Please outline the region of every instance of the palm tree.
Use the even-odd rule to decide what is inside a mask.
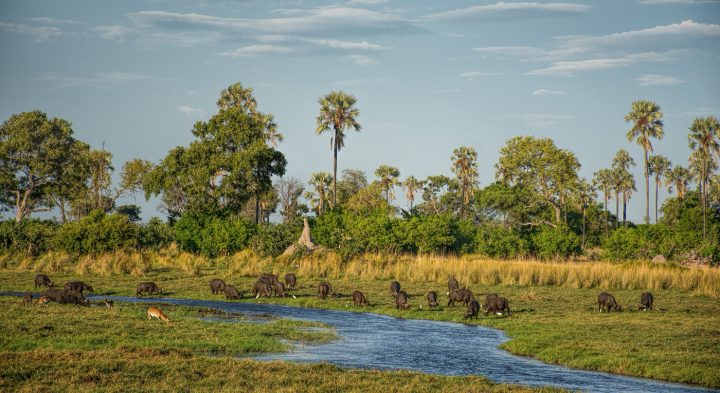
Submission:
[[[401,172],[397,168],[385,165],[381,165],[375,172],[375,175],[379,178],[381,187],[385,195],[387,203],[389,204],[391,199],[394,199],[394,186],[398,184],[397,180]]]
[[[603,192],[604,201],[605,219],[605,235],[608,236],[608,200],[610,199],[613,188],[613,174],[612,170],[608,169],[602,169],[594,173],[593,183],[595,187]]]
[[[409,211],[412,211],[415,197],[417,191],[423,187],[424,182],[417,179],[410,175],[406,180],[402,182],[402,186],[406,189],[406,198],[409,203]]]
[[[465,205],[469,203],[471,193],[477,181],[478,172],[477,153],[474,148],[462,146],[454,150],[451,158],[452,162],[452,171],[456,174],[460,187],[461,216],[464,216],[464,211]]]
[[[673,193],[672,192],[673,185],[677,191],[678,197],[680,200],[684,199],[689,183],[693,180],[693,176],[691,172],[687,168],[680,166],[676,166],[666,175],[666,182],[667,188],[669,193]]]
[[[720,130],[720,125],[717,118],[713,116],[709,116],[705,118],[696,118],[693,122],[690,128],[689,141],[689,147],[693,150],[699,165],[699,174],[698,181],[700,188],[701,199],[703,214],[703,238],[706,238],[707,217],[706,216],[707,194],[706,188],[709,175],[709,168],[716,155],[720,154],[720,146],[717,135]]]
[[[582,213],[582,249],[585,250],[586,236],[586,210],[590,203],[597,197],[594,185],[583,178],[576,183],[572,189],[572,198],[580,208]]]
[[[317,118],[316,134],[320,135],[324,132],[332,132],[331,139],[331,147],[333,150],[333,206],[336,201],[337,155],[338,151],[344,147],[345,129],[353,129],[360,132],[361,126],[356,120],[359,115],[359,111],[355,106],[357,99],[353,96],[341,91],[333,91],[319,99],[320,108],[320,112]]]
[[[221,91],[220,97],[217,102],[217,105],[222,111],[232,107],[237,107],[242,108],[247,112],[251,114],[256,114],[257,102],[253,94],[253,88],[244,88],[240,82],[238,82]]]
[[[330,184],[333,182],[333,177],[329,173],[325,172],[315,172],[317,173],[312,173],[309,182],[314,188],[316,196],[316,204],[318,215],[322,215],[325,211],[325,207],[329,201],[329,195],[331,192],[329,189]]]
[[[623,197],[623,223],[626,228],[627,226],[627,221],[626,216],[627,208],[627,204],[632,195],[633,192],[636,191],[635,180],[634,176],[630,172],[622,170],[618,172],[618,181],[619,179],[618,188],[622,191]]]
[[[626,216],[627,190],[626,188],[629,184],[628,176],[632,176],[629,171],[631,167],[636,165],[634,160],[626,150],[621,149],[616,152],[612,163],[613,173],[613,181],[616,200],[616,213],[617,223],[619,226],[619,210],[620,194],[623,193],[623,223],[626,224]],[[633,177],[632,186],[634,190],[634,179]]]
[[[672,164],[671,164],[670,160],[663,156],[659,155],[654,155],[649,157],[648,164],[649,162],[649,174],[654,175],[655,181],[655,223],[659,222],[658,221],[658,200],[659,186],[662,180],[671,169]]]
[[[627,171],[629,171],[631,167],[636,166],[636,164],[634,160],[629,153],[625,149],[621,149],[616,152],[616,154],[613,159],[612,163],[612,167],[616,169],[621,169]]]
[[[649,223],[649,181],[648,152],[652,152],[653,150],[650,138],[662,139],[664,135],[662,118],[663,116],[659,106],[655,103],[650,101],[638,100],[631,103],[631,111],[625,117],[626,122],[632,122],[633,126],[627,133],[627,139],[632,142],[634,140],[643,147],[644,153],[644,170],[646,190],[646,201],[645,224]]]
[[[284,137],[277,129],[277,125],[272,114],[258,114],[258,120],[263,124],[264,128],[265,140],[274,147],[277,147],[279,142],[283,141]]]

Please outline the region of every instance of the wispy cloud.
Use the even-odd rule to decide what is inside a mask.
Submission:
[[[190,118],[196,118],[205,116],[207,113],[207,111],[203,109],[198,107],[194,107],[186,105],[182,105],[176,108],[186,116]]]
[[[125,26],[119,25],[102,25],[90,29],[90,31],[95,32],[100,34],[101,38],[112,40],[118,42],[126,42],[130,38],[137,35],[139,33],[136,29]]]
[[[234,50],[220,53],[221,56],[236,57],[255,57],[261,55],[283,55],[297,53],[297,49],[291,47],[275,45],[251,45],[249,46],[241,47]]]
[[[469,81],[473,81],[476,78],[486,76],[493,76],[502,75],[501,73],[489,72],[476,71],[472,71],[468,72],[465,72],[459,75]]]
[[[536,89],[538,90],[534,90],[531,94],[533,96],[558,96],[567,95],[568,93],[564,91],[558,90],[540,89]]]
[[[663,4],[697,4],[716,3],[720,3],[720,0],[640,0],[640,4],[652,5]]]
[[[528,2],[499,2],[494,4],[473,6],[469,7],[441,12],[425,16],[425,19],[432,21],[456,21],[463,20],[467,21],[497,19],[513,19],[546,17],[576,15],[583,14],[590,10],[591,6],[568,3],[550,3]]]
[[[677,78],[671,76],[652,74],[646,74],[639,76],[636,80],[640,86],[667,86],[680,84],[685,82]]]
[[[612,58],[602,58],[572,61],[561,61],[555,62],[548,67],[526,72],[527,75],[572,77],[582,72],[593,71],[626,67],[630,65],[645,62],[660,62],[673,60],[676,59],[667,53],[660,53],[648,52]]]
[[[171,78],[152,76],[152,75],[121,72],[108,72],[104,73],[98,73],[92,76],[83,77],[62,75],[55,73],[41,73],[36,79],[53,84],[55,88],[83,87],[90,88],[111,88],[141,81],[154,80],[172,80]]]
[[[371,65],[376,63],[377,61],[373,58],[365,55],[357,54],[352,54],[346,57],[351,60],[354,63],[358,65]]]
[[[0,31],[3,31],[13,33],[24,34],[32,36],[36,42],[43,42],[60,36],[64,33],[59,28],[50,26],[30,26],[32,25],[14,23],[0,22]]]
[[[350,0],[346,2],[346,5],[351,6],[362,6],[375,5],[388,3],[389,0]]]
[[[501,116],[504,119],[519,120],[523,122],[525,126],[537,128],[542,128],[556,125],[559,121],[573,119],[574,117],[570,115],[556,114],[547,114],[538,113],[534,114],[514,114]]]
[[[42,24],[57,25],[63,26],[74,25],[82,25],[83,23],[78,21],[67,19],[61,19],[49,17],[33,17],[26,20],[33,22]]]

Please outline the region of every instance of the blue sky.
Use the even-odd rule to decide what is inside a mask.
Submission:
[[[473,146],[478,152],[481,187],[493,181],[499,149],[511,135],[531,135],[553,138],[558,146],[572,150],[582,163],[581,175],[590,178],[597,169],[609,166],[615,151],[625,148],[641,163],[642,149],[624,139],[629,126],[623,119],[634,99],[650,99],[660,104],[665,114],[665,138],[655,143],[655,151],[685,166],[688,156],[687,129],[694,117],[720,114],[720,1],[654,0],[545,2],[391,1],[376,0],[322,1],[108,1],[2,0],[0,8],[0,119],[36,108],[71,121],[77,137],[97,148],[103,145],[115,155],[115,168],[135,156],[157,162],[173,147],[190,143],[192,124],[213,114],[220,90],[237,81],[253,88],[261,111],[273,113],[286,141],[279,146],[288,159],[287,175],[306,181],[311,172],[333,170],[329,137],[314,135],[317,98],[333,90],[344,90],[357,96],[363,132],[350,134],[339,157],[339,169],[360,168],[370,176],[381,163],[399,167],[402,177],[450,174],[450,156],[456,146]],[[630,204],[630,219],[641,221],[644,208],[644,183],[640,166],[634,168],[638,190]],[[158,214],[154,202],[137,197],[146,218]]]

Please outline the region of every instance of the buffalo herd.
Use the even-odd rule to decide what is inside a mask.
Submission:
[[[448,299],[447,307],[453,307],[459,303],[466,307],[464,319],[477,318],[482,309],[485,316],[492,314],[511,316],[508,299],[495,293],[484,294],[484,300],[481,304],[469,289],[460,286],[456,277],[449,277],[447,284],[448,290],[446,294]],[[51,301],[63,304],[90,305],[84,296],[84,292],[94,292],[93,287],[81,281],[72,281],[65,284],[62,289],[57,288],[46,274],[37,274],[34,278],[35,288],[47,288],[34,304],[45,304]],[[295,290],[297,286],[297,276],[293,273],[284,274],[284,283],[273,273],[261,273],[250,289],[254,297],[288,297],[288,290]],[[246,291],[240,291],[236,286],[227,284],[222,279],[216,278],[209,281],[210,293],[224,295],[227,300],[240,300]],[[406,310],[411,308],[407,292],[403,290],[399,281],[392,281],[390,285],[390,293],[394,300],[395,309]],[[611,293],[602,292],[597,297],[598,312],[623,311],[623,308]],[[136,296],[162,294],[162,290],[155,282],[140,282],[136,288]],[[337,296],[329,282],[324,281],[317,284],[317,297],[323,300]],[[363,292],[356,290],[351,294],[354,307],[370,306],[369,301]],[[653,294],[646,292],[641,295],[638,310],[653,310]],[[429,291],[426,295],[428,307],[433,310],[439,306],[437,291]],[[23,304],[33,305],[32,293],[26,293],[23,297]],[[113,308],[113,302],[105,298],[104,305],[108,308]]]

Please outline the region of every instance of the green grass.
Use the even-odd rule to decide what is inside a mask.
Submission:
[[[642,290],[611,290],[627,311],[620,313],[597,313],[595,300],[600,289],[580,289],[546,286],[538,287],[473,285],[474,293],[496,292],[509,299],[513,313],[512,317],[489,316],[468,322],[501,329],[512,339],[502,347],[514,353],[534,357],[546,362],[562,364],[572,367],[716,387],[720,387],[720,304],[717,299],[679,290],[654,290],[656,312],[635,311]],[[320,300],[315,296],[317,283],[323,279],[298,277],[300,287],[292,292],[298,298],[242,299],[246,301],[335,309],[354,310],[350,296],[355,289],[364,291],[372,306],[356,310],[385,314],[399,317],[463,322],[464,307],[447,308],[442,305],[439,310],[428,310],[424,295],[429,289],[438,291],[441,303],[446,302],[444,285],[428,282],[402,282],[403,288],[410,295],[411,311],[395,310],[389,291],[389,281],[331,280],[334,288],[341,296],[328,300]],[[135,285],[140,281],[155,280],[170,297],[224,300],[223,296],[210,294],[207,281],[218,276],[242,290],[249,290],[256,277],[228,277],[224,270],[203,270],[200,276],[189,276],[173,269],[160,272],[153,272],[141,278],[123,275],[99,277],[56,274],[50,276],[59,283],[81,278],[93,285],[98,293],[134,296]],[[32,272],[1,271],[0,290],[32,291]]]

